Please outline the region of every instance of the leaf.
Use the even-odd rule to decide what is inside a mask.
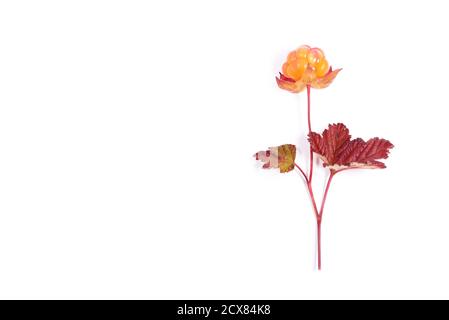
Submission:
[[[347,127],[341,123],[336,124],[330,124],[327,129],[323,131],[321,135],[312,131],[309,135],[309,140],[313,152],[317,153],[322,160],[324,165],[335,171],[347,168],[386,168],[385,164],[378,159],[387,159],[389,154],[389,150],[394,147],[390,141],[376,137],[371,139],[366,142],[360,138],[352,140]]]
[[[276,77],[276,81],[279,87],[280,88],[289,91],[293,93],[298,93],[302,91],[306,88],[306,84],[304,82],[300,81],[296,81],[292,79],[287,77],[281,73],[279,77],[280,78]]]
[[[275,168],[279,168],[281,173],[285,173],[290,171],[294,169],[295,164],[296,150],[296,146],[291,144],[286,144],[275,147],[271,147],[265,151],[260,151],[253,155],[258,160],[262,161],[264,164],[262,168],[265,169]]]
[[[315,79],[311,84],[311,87],[317,89],[322,89],[327,87],[331,84],[338,74],[342,69],[341,68],[333,71],[330,69],[329,71],[324,77]]]

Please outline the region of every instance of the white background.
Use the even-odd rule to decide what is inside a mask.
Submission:
[[[449,298],[449,220],[447,188],[447,136],[449,54],[447,9],[445,1],[227,1],[2,1],[0,5],[0,298],[209,298],[289,299],[310,298]],[[323,273],[315,271],[315,222],[308,197],[297,171],[285,175],[261,169],[252,157],[253,152],[288,142],[299,145],[298,162],[305,163],[306,97],[277,89],[274,78],[289,51],[304,43],[323,48],[332,66],[345,68],[328,89],[312,91],[313,127],[319,132],[331,122],[344,122],[356,138],[385,137],[395,144],[386,169],[339,173],[330,191],[323,224]],[[316,175],[315,186],[319,195],[323,188],[324,176]]]

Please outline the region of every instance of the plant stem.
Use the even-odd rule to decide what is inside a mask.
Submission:
[[[321,271],[321,218],[318,218],[317,221],[317,243],[318,249],[317,247],[317,252],[318,258],[317,256],[318,262],[318,270]]]
[[[306,183],[308,192],[310,196],[313,205],[313,209],[316,217],[317,219],[319,214],[318,210],[318,207],[317,207],[313,191],[312,186],[309,181],[307,176],[300,166],[296,163],[295,162],[295,167],[300,171],[304,178]]]
[[[311,101],[310,97],[311,89],[310,85],[307,85],[307,101],[308,109],[307,107],[308,119],[308,127],[309,135],[312,131],[311,124]],[[310,155],[309,174],[309,179],[308,179],[310,183],[312,182],[313,170],[313,162],[314,158],[312,148],[310,145]]]
[[[338,171],[330,170],[330,174],[327,182],[320,209],[319,212],[316,202],[312,186],[313,168],[314,155],[311,144],[310,147],[310,155],[309,172],[309,176],[307,176],[300,166],[295,163],[295,165],[299,170],[303,176],[307,184],[308,191],[311,199],[317,223],[317,258],[318,270],[321,270],[321,228],[323,212],[331,182],[334,176]],[[310,97],[311,89],[310,85],[307,85],[307,108],[308,126],[309,136],[312,131],[311,124],[311,101]]]
[[[327,197],[328,192],[333,178],[336,173],[336,171],[330,170],[330,175],[327,182],[325,191],[323,197],[320,210],[318,215],[317,216],[317,242],[318,250],[317,248],[318,262],[318,270],[321,270],[321,226],[324,208]]]
[[[307,185],[310,197],[311,198],[316,219],[320,218],[319,217],[319,214],[318,209],[314,195],[312,186],[309,180],[307,184]]]
[[[330,175],[328,179],[325,191],[323,197],[319,214],[322,217],[325,204],[327,197],[328,192],[333,178],[336,173],[335,171],[331,170],[330,173]]]
[[[300,171],[304,178],[306,182],[307,183],[308,183],[308,179],[307,176],[301,167],[296,163],[295,164],[296,168]]]

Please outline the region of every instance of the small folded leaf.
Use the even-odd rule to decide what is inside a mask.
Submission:
[[[289,91],[293,93],[298,93],[302,91],[306,88],[306,84],[304,82],[300,81],[296,81],[283,75],[281,72],[279,77],[280,78],[276,77],[276,81],[279,87],[280,88]]]
[[[262,168],[266,169],[275,168],[279,168],[280,172],[283,173],[288,172],[294,169],[295,160],[296,154],[296,146],[291,144],[286,144],[275,147],[271,147],[265,151],[260,151],[253,155],[258,160],[262,161],[264,164]]]
[[[388,158],[389,150],[394,147],[388,140],[377,138],[372,138],[366,142],[360,138],[352,140],[348,130],[344,124],[331,124],[321,135],[312,131],[309,135],[309,139],[313,152],[317,153],[322,160],[324,165],[333,170],[339,170],[347,168],[386,168],[385,164],[377,160]]]
[[[327,87],[331,84],[338,74],[342,69],[341,68],[333,71],[330,69],[329,71],[324,77],[315,79],[311,84],[311,87],[317,89],[322,89]]]

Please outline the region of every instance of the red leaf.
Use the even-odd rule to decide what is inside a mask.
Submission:
[[[309,135],[309,139],[313,152],[317,153],[323,161],[323,165],[335,170],[339,170],[347,168],[386,168],[385,164],[377,160],[388,158],[389,150],[394,147],[388,140],[377,138],[372,138],[366,142],[360,138],[352,140],[347,128],[343,123],[331,124],[321,135],[312,131]]]
[[[306,84],[304,82],[300,81],[296,81],[292,79],[287,77],[281,73],[280,74],[280,78],[276,77],[276,81],[279,87],[282,89],[289,91],[293,93],[298,93],[302,91],[306,88]]]
[[[293,82],[291,83],[295,82],[295,80],[290,78],[286,76],[281,73],[279,73],[279,79],[283,81],[284,81]]]

